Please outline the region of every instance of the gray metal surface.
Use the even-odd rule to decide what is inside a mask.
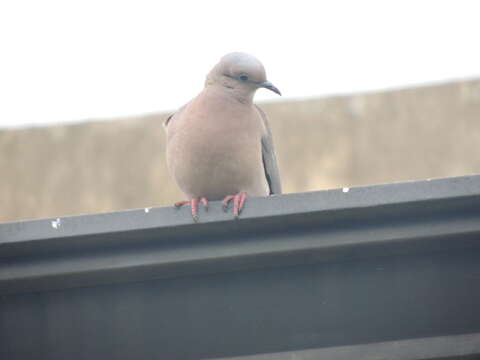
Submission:
[[[193,224],[187,206],[178,211],[170,207],[133,210],[111,213],[38,220],[0,224],[0,293],[38,290],[160,278],[182,275],[303,263],[309,258],[319,261],[335,258],[412,251],[419,251],[422,247],[437,248],[468,246],[479,230],[478,211],[480,200],[480,176],[466,177],[352,188],[344,193],[343,189],[250,199],[240,221],[232,221],[231,215],[222,213],[219,203],[214,203],[208,213],[201,212],[201,224]],[[446,236],[462,237],[455,242],[445,241]],[[353,251],[366,246],[368,251]]]
[[[314,360],[324,359],[333,360],[409,360],[432,359],[454,360],[465,359],[479,359],[476,354],[480,354],[480,333],[459,335],[415,339],[366,344],[303,350],[278,353],[236,357],[222,358],[218,358],[215,360]]]
[[[240,221],[220,211],[220,203],[214,203],[209,213],[201,212],[201,224],[193,224],[188,209],[159,208],[132,210],[120,212],[0,224],[0,358],[17,359],[147,359],[156,358],[189,359],[239,356],[431,337],[441,337],[480,332],[480,260],[480,176],[391,184],[250,199]]]

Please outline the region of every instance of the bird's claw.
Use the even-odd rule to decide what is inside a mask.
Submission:
[[[244,206],[245,201],[247,197],[247,195],[245,192],[241,192],[233,195],[228,195],[224,198],[222,202],[222,206],[225,213],[228,210],[229,204],[233,199],[233,214],[235,219],[239,219],[238,218]]]
[[[200,201],[203,205],[206,212],[208,212],[208,201],[205,197],[201,197],[200,200]]]
[[[174,205],[177,209],[186,204],[190,204],[191,208],[191,212],[194,222],[198,222],[199,221],[198,208],[198,204],[200,201],[203,205],[205,209],[205,211],[208,211],[208,201],[205,197],[201,197],[199,198],[194,198],[190,200],[185,200],[177,202]]]
[[[190,201],[188,200],[182,200],[184,201],[179,201],[175,203],[174,202],[174,206],[178,209],[182,206],[186,204],[190,204]]]
[[[223,199],[222,203],[222,207],[225,213],[228,210],[230,201],[233,201],[233,214],[235,219],[238,219],[241,212],[244,206],[247,195],[244,191],[236,194],[227,196]],[[199,221],[199,216],[198,212],[199,202],[203,204],[205,211],[208,211],[208,202],[207,198],[203,197],[195,198],[189,200],[185,200],[177,202],[174,205],[177,209],[186,204],[190,204],[192,217],[195,223]]]

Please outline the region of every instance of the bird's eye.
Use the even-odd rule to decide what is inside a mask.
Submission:
[[[239,78],[240,80],[246,82],[244,81],[248,81],[248,76],[244,74],[240,75]]]

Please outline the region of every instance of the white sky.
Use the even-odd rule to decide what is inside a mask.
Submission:
[[[265,65],[268,77],[282,92],[285,98],[335,94],[378,89],[465,77],[480,76],[480,2],[456,0],[376,1],[279,1],[251,0],[233,1],[174,1],[48,0],[3,0],[0,4],[0,127],[5,127],[137,114],[176,109],[201,90],[206,74],[222,55],[231,51],[245,51],[257,56]],[[274,99],[277,95],[261,89],[256,100]]]

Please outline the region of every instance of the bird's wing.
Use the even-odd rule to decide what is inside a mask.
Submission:
[[[163,123],[164,128],[167,129],[168,126],[171,120],[175,115],[177,113],[172,113],[174,114],[169,115],[165,121]]]
[[[260,115],[265,129],[265,133],[261,140],[262,144],[262,156],[265,173],[266,178],[270,189],[270,194],[281,194],[281,183],[275,151],[271,132],[266,115],[257,105],[256,107]]]
[[[168,132],[169,124],[173,122],[176,117],[183,111],[188,104],[188,102],[174,113],[167,117],[163,124],[164,129]]]

